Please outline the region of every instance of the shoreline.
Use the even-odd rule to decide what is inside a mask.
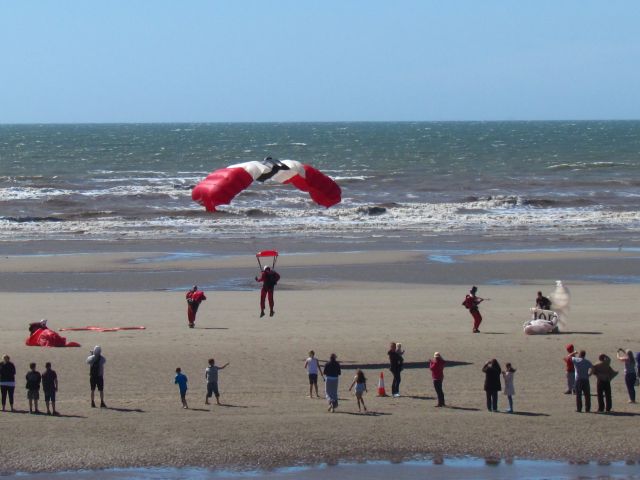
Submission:
[[[209,466],[205,465],[166,465],[120,466],[86,469],[18,471],[0,471],[0,476],[8,478],[41,478],[45,474],[69,475],[73,478],[83,475],[89,475],[93,478],[115,478],[121,478],[122,474],[128,475],[137,474],[136,478],[156,478],[155,475],[171,473],[179,475],[206,474],[213,478],[242,478],[246,477],[259,478],[281,474],[303,474],[328,468],[342,467],[360,469],[375,466],[395,467],[452,468],[473,466],[476,472],[478,467],[490,467],[493,471],[497,466],[510,467],[514,465],[523,464],[535,469],[556,468],[564,469],[579,468],[632,468],[640,462],[640,455],[632,458],[618,459],[605,458],[601,459],[548,459],[490,455],[483,457],[471,455],[445,454],[433,453],[406,455],[390,455],[383,457],[328,458],[320,461],[316,458],[310,462],[301,461],[289,464],[250,465],[246,464]],[[539,478],[548,478],[543,472]],[[443,472],[454,477],[451,472]]]
[[[366,283],[394,288],[399,285],[533,285],[560,279],[575,285],[592,284],[619,285],[640,284],[640,249],[592,248],[537,249],[437,250],[417,249],[281,252],[277,265],[286,275],[279,288],[286,290],[335,289]],[[138,250],[124,249],[108,252],[61,253],[0,255],[0,292],[68,292],[181,291],[196,283],[210,291],[251,291],[258,288],[253,279],[258,268],[253,251],[241,253],[220,252],[204,249],[198,252],[180,250],[178,245],[172,244],[173,250]]]

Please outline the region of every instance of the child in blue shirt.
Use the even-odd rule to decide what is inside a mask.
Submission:
[[[174,382],[176,384],[179,386],[180,395],[182,404],[184,409],[189,409],[186,401],[186,393],[188,388],[187,386],[188,380],[187,376],[182,373],[181,368],[177,367],[176,370],[176,374]]]

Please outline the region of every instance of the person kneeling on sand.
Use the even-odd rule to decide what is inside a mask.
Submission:
[[[209,406],[209,398],[215,395],[217,405],[221,405],[219,398],[220,396],[218,386],[218,371],[225,368],[229,365],[229,361],[224,365],[220,367],[215,365],[215,360],[212,358],[208,360],[209,366],[205,371],[205,377],[207,381],[207,392],[205,400],[205,404]]]

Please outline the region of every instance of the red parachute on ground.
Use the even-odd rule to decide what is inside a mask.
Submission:
[[[47,320],[42,320],[39,322],[31,323],[29,326],[30,336],[26,339],[25,344],[28,346],[53,347],[80,347],[81,345],[76,342],[67,342],[66,338],[61,336],[56,332],[48,328],[46,324]]]
[[[276,160],[268,157],[261,161],[252,161],[233,165],[214,171],[192,189],[192,199],[205,207],[207,211],[215,212],[217,205],[229,204],[234,197],[251,185],[254,180],[263,182],[269,179],[284,184],[291,184],[303,191],[308,192],[313,201],[327,208],[341,202],[341,189],[334,180],[313,167],[294,160]]]

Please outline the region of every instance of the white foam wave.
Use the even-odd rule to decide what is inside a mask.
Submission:
[[[199,207],[194,207],[194,215],[179,211],[174,215],[165,212],[161,217],[146,219],[109,216],[60,222],[18,222],[0,218],[0,240],[48,238],[157,238],[169,235],[175,238],[228,236],[235,237],[262,235],[318,235],[347,236],[357,234],[384,234],[401,231],[425,234],[450,233],[510,235],[560,234],[567,231],[573,234],[605,230],[640,232],[640,211],[617,212],[598,208],[533,209],[525,206],[495,206],[488,200],[462,204],[458,203],[427,204],[423,203],[404,204],[391,207],[379,214],[372,215],[361,205],[347,201],[338,208],[324,209],[316,207],[287,208],[275,203],[258,207],[261,215],[252,214],[256,207],[236,204],[223,208],[224,215],[199,214]]]

